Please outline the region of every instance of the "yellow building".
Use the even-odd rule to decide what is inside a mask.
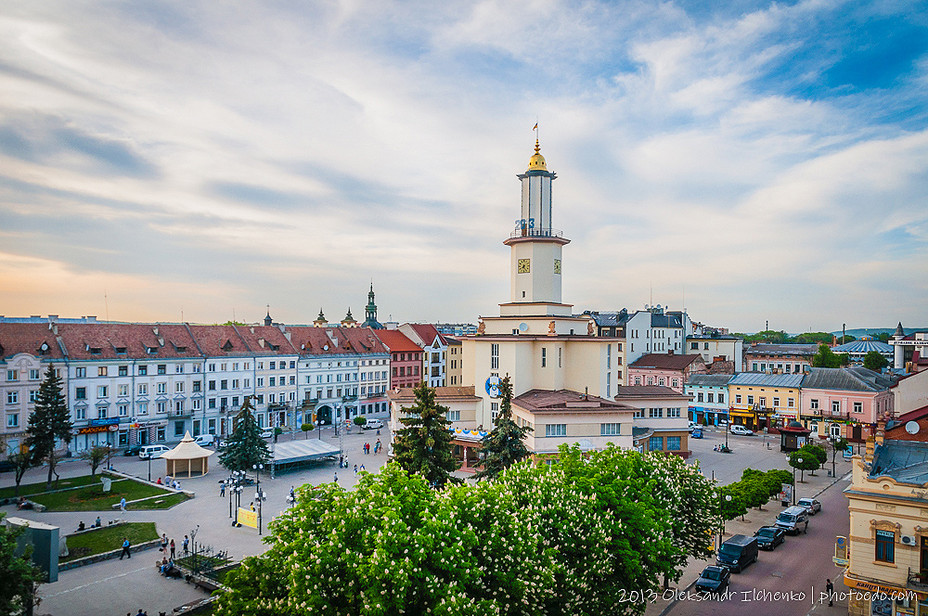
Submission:
[[[843,582],[852,592],[849,598],[849,612],[851,616],[889,615],[893,614],[911,616],[928,615],[928,442],[887,440],[877,446],[869,465],[857,455],[853,459],[852,484],[844,491],[849,501],[850,533],[848,540],[849,559]],[[877,433],[877,443],[882,439],[882,432]]]
[[[562,248],[569,242],[560,231],[552,227],[552,182],[557,176],[548,170],[536,139],[535,154],[531,156],[527,170],[518,176],[522,185],[521,216],[509,237],[504,242],[510,249],[511,300],[500,305],[500,316],[481,316],[477,335],[462,337],[462,383],[475,385],[476,395],[481,398],[477,426],[489,429],[499,408],[497,382],[508,375],[511,380],[514,398],[530,390],[570,390],[608,399],[614,395],[622,381],[622,339],[597,335],[595,323],[589,315],[572,316],[572,305],[562,303]]]
[[[785,425],[797,418],[800,405],[800,388],[803,378],[803,374],[773,374],[746,372],[735,375],[728,383],[729,415],[732,424],[742,425],[754,430],[767,428],[774,422],[778,425]]]

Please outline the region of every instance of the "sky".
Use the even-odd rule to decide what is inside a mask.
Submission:
[[[552,224],[571,239],[563,254],[563,298],[575,311],[641,309],[648,303],[686,310],[697,321],[748,333],[768,327],[794,332],[925,323],[928,281],[928,2],[814,0],[797,2],[621,1],[327,2],[67,2],[4,2],[0,7],[0,315],[87,315],[123,321],[257,322],[269,311],[279,323],[311,323],[321,308],[332,322],[350,310],[360,320],[373,282],[381,321],[475,322],[509,300],[509,249],[502,244],[519,216],[519,180],[533,151],[535,122],[548,169],[555,172]]]

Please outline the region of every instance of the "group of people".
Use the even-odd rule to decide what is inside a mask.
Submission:
[[[373,447],[373,453],[378,454],[382,446],[380,439],[378,439]],[[371,443],[364,443],[362,450],[364,454],[371,454]]]
[[[159,485],[164,485],[168,487],[172,488],[179,491],[181,487],[179,482],[175,479],[170,476],[166,476],[163,482],[161,477],[158,477],[156,484]]]
[[[731,451],[726,445],[722,444],[717,444],[719,445],[714,446],[713,451],[720,452],[726,452],[726,453]]]
[[[102,522],[100,516],[97,516],[95,521],[90,528],[98,528],[102,526]],[[86,527],[83,521],[80,521],[77,530],[82,531],[86,529]]]

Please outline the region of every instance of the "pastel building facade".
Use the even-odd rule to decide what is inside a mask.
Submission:
[[[798,417],[800,405],[800,391],[803,374],[775,374],[744,372],[732,376],[728,384],[729,414],[731,422],[755,430],[767,428],[777,425],[786,425]]]
[[[743,364],[743,372],[762,372],[774,374],[802,374],[806,368],[811,367],[813,357],[819,348],[817,344],[789,344],[757,343],[744,349]]]
[[[685,354],[700,354],[707,366],[717,360],[734,362],[736,371],[741,369],[742,359],[744,351],[743,339],[734,336],[721,334],[712,335],[692,334],[686,338]]]
[[[672,352],[666,353],[654,353],[643,355],[633,363],[628,365],[628,385],[654,385],[671,388],[678,393],[683,393],[684,385],[691,376],[706,373],[706,366],[701,355],[679,355]]]
[[[689,434],[687,412],[689,396],[668,387],[649,385],[637,386],[632,385],[619,388],[614,401],[633,408],[634,440],[635,447],[640,451],[661,452],[686,458],[691,454],[688,445]]]
[[[811,432],[812,437],[843,437],[855,441],[866,439],[870,434],[870,427],[880,416],[892,416],[894,412],[891,388],[893,379],[862,367],[861,366],[836,368],[810,368],[802,380],[800,423]]]
[[[729,420],[729,408],[728,385],[733,375],[715,374],[696,374],[689,377],[684,387],[684,392],[689,398],[688,406],[689,420],[702,425],[718,425]]]

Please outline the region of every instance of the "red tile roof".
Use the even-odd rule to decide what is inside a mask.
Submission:
[[[38,357],[60,360],[63,356],[55,335],[47,323],[0,323],[0,360],[4,360],[20,353],[28,353]],[[43,353],[42,348],[43,344],[47,345],[47,350]]]
[[[629,365],[629,368],[651,368],[673,370],[683,370],[695,362],[699,361],[704,363],[701,355],[655,354],[645,354],[633,363]]]
[[[634,408],[614,401],[569,390],[550,390],[532,389],[512,399],[513,404],[530,412],[551,411],[560,412],[571,411],[580,412],[603,411],[623,411],[634,412]]]
[[[178,358],[199,358],[203,356],[185,326],[176,324],[104,323],[59,323],[57,327],[68,357],[73,360]]]
[[[402,352],[422,352],[422,348],[417,345],[400,331],[394,330],[374,330],[376,334],[384,345],[393,353]]]

